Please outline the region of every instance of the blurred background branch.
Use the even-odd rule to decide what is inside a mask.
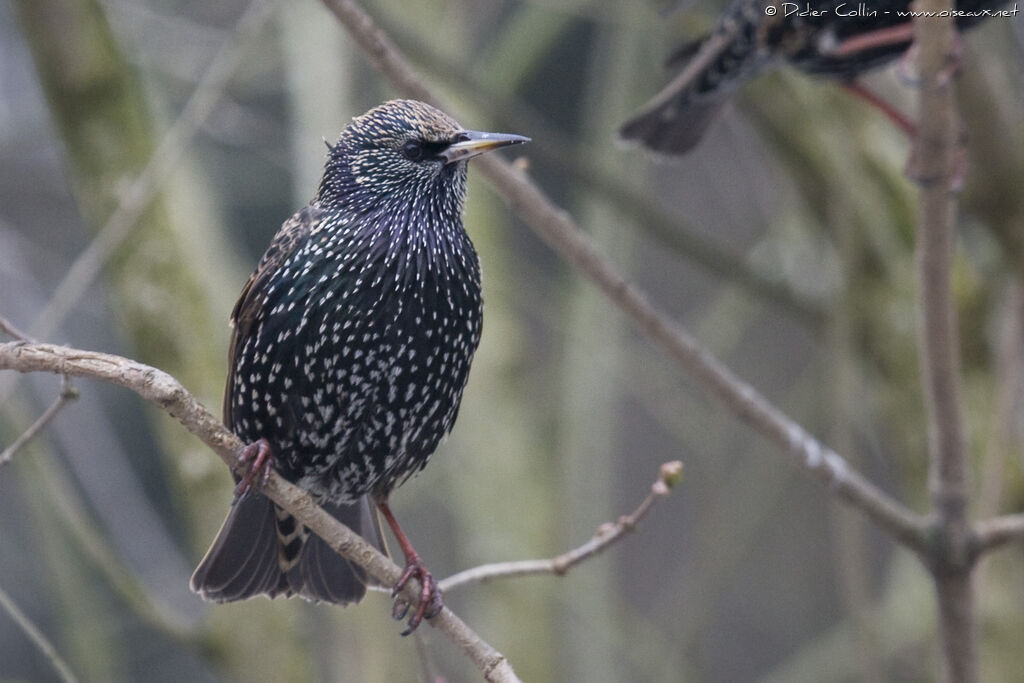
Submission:
[[[160,189],[186,153],[193,138],[216,106],[243,53],[244,44],[264,28],[276,4],[270,0],[254,0],[247,8],[216,55],[177,118],[154,148],[141,88],[120,55],[95,3],[20,3],[22,21],[36,51],[36,63],[51,100],[51,110],[58,118],[80,182],[79,199],[93,223],[101,226],[87,248],[77,258],[29,330],[38,337],[50,337],[110,259],[119,251],[119,260],[138,267],[139,253],[120,248],[138,229],[172,231],[171,217],[159,215],[160,208],[142,218],[155,201]],[[68,47],[76,41],[88,42],[93,59],[88,65],[80,63],[80,52]],[[68,25],[74,25],[77,32],[67,43],[62,42]],[[108,140],[118,139],[123,149],[110,150]],[[195,283],[193,296],[202,296],[202,283]],[[145,324],[140,315],[127,317],[136,325]],[[125,189],[118,176],[133,178]],[[175,279],[196,277],[186,270]],[[114,164],[110,156],[121,158]]]
[[[50,663],[61,681],[65,683],[74,683],[78,680],[68,665],[61,657],[52,644],[27,616],[22,612],[6,592],[0,587],[0,607],[22,630]]]

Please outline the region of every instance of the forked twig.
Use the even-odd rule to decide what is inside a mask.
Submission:
[[[35,340],[22,331],[7,319],[1,316],[0,317],[0,332],[1,332],[19,341],[31,342]]]
[[[68,376],[62,374],[60,393],[54,401],[34,423],[20,435],[6,448],[0,454],[0,467],[6,465],[14,456],[20,450],[44,429],[67,403],[78,398],[78,392],[72,385]]]
[[[647,496],[632,513],[622,516],[615,522],[608,522],[600,526],[594,536],[583,545],[550,559],[518,561],[486,564],[457,573],[441,581],[440,588],[446,592],[465,584],[485,582],[499,578],[510,578],[542,574],[564,575],[573,567],[605,550],[626,534],[634,530],[636,526],[647,514],[656,502],[668,496],[671,489],[682,480],[683,464],[679,461],[673,461],[661,465],[658,479],[653,483]]]

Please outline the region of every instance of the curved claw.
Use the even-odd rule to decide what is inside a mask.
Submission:
[[[259,489],[265,486],[269,480],[270,474],[274,467],[273,452],[267,440],[261,439],[242,448],[237,457],[238,466],[244,466],[244,471],[234,491],[233,505],[242,499],[253,488]]]
[[[419,558],[415,558],[407,563],[402,574],[392,590],[392,597],[397,597],[411,578],[416,578],[420,584],[419,603],[409,620],[406,628],[401,635],[405,636],[410,634],[422,623],[423,619],[430,619],[440,613],[444,606],[442,593],[431,573],[427,569]],[[408,612],[409,606],[405,600],[399,597],[396,601],[393,616],[397,619],[403,619]]]

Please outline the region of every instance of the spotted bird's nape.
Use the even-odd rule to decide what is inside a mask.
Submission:
[[[410,630],[441,607],[440,591],[385,505],[390,492],[425,464],[454,423],[483,324],[479,261],[461,218],[466,192],[466,160],[480,153],[529,140],[520,136],[466,131],[449,116],[422,102],[396,99],[355,118],[331,148],[322,181],[313,202],[283,224],[244,288],[231,317],[234,326],[224,407],[224,421],[244,442],[263,445],[246,451],[318,497],[332,513],[380,549],[379,523],[367,500],[381,507],[406,556],[406,571],[395,592],[412,577],[422,582],[421,602],[409,621]],[[242,499],[233,507],[218,536],[193,576],[192,588],[207,598],[223,601],[282,595],[343,604],[361,599],[366,577],[257,491],[245,492],[260,476],[249,473],[240,483]]]

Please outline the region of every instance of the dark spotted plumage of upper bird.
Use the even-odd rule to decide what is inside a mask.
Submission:
[[[393,521],[386,503],[389,492],[425,464],[454,423],[483,324],[479,260],[460,219],[466,192],[466,160],[480,152],[527,141],[524,137],[466,131],[449,116],[422,102],[398,100],[385,103],[353,120],[330,151],[319,190],[311,203],[282,225],[245,287],[231,317],[234,327],[224,408],[225,423],[249,446],[243,456],[256,462],[240,485],[242,491],[212,547],[192,577],[192,588],[210,600],[231,601],[258,595],[297,595],[313,600],[341,603],[356,601],[365,593],[364,576],[261,494],[245,491],[269,462],[281,475],[311,492],[337,517],[380,548],[379,526],[370,502],[377,502],[389,523]],[[414,575],[423,583],[422,604],[410,627],[441,605],[430,576],[396,524],[393,528],[406,555],[407,571],[401,584]]]
[[[668,65],[681,64],[680,71],[670,83],[619,129],[621,137],[663,154],[684,154],[696,145],[729,97],[744,83],[777,64],[788,63],[806,72],[849,82],[866,71],[896,59],[911,46],[911,0],[885,0],[860,4],[843,0],[815,0],[783,4],[780,0],[734,0],[726,9],[710,34],[676,51]],[[957,28],[964,30],[984,19],[984,12],[1001,6],[1006,0],[959,0],[956,8],[968,14],[956,18]]]

